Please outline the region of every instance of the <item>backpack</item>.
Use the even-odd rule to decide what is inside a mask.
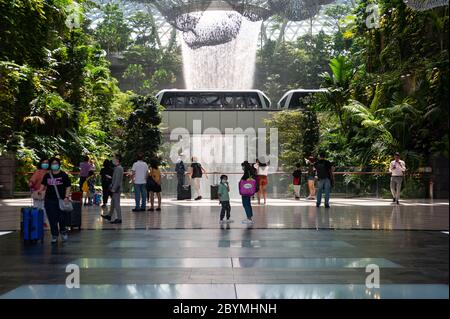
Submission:
[[[193,171],[192,176],[193,178],[197,178],[197,177],[201,178],[202,177],[202,173],[201,166],[199,163],[196,163],[192,164]]]
[[[240,180],[239,185],[239,192],[241,196],[252,196],[257,192],[256,185],[256,180],[251,178],[247,180]]]

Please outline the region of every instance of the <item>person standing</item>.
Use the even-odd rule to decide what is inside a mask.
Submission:
[[[100,171],[101,183],[102,187],[103,203],[102,208],[105,208],[107,205],[108,199],[111,195],[110,190],[112,181],[112,177],[114,169],[114,166],[111,160],[105,159],[103,163],[103,167]]]
[[[120,203],[120,199],[123,188],[122,189],[124,170],[121,164],[121,155],[116,155],[114,161],[113,159],[113,164],[115,167],[113,171],[112,179],[110,187],[111,199],[111,203],[110,210],[108,215],[101,215],[101,217],[105,219],[110,221],[114,215],[115,211],[118,217],[110,223],[115,224],[121,224],[122,222],[121,208]]]
[[[197,160],[197,159],[194,155],[192,158],[192,163],[189,169],[189,173],[188,173],[191,179],[194,188],[197,194],[197,196],[194,200],[198,200],[202,199],[201,192],[201,186],[200,188],[201,180],[204,173],[206,178],[208,178],[206,171]]]
[[[230,188],[228,182],[228,177],[225,175],[221,175],[220,178],[220,183],[218,189],[218,191],[219,201],[222,207],[221,209],[220,218],[220,223],[221,223],[225,222],[223,220],[226,214],[226,222],[229,223],[233,222],[230,218],[230,214],[231,210],[229,192],[230,192]]]
[[[94,167],[91,161],[90,162],[89,156],[85,155],[83,159],[83,163],[82,161],[79,166],[80,171],[80,175],[79,186],[80,191],[82,191],[83,186],[84,182],[87,178],[89,176],[89,172],[92,170],[95,170],[95,165]]]
[[[307,167],[307,171],[306,176],[309,193],[307,199],[315,199],[316,194],[315,183],[315,176],[316,174],[314,165],[315,161],[315,159],[313,156],[309,156],[309,158],[304,160],[306,161]]]
[[[333,182],[333,166],[331,162],[325,159],[325,153],[320,153],[318,161],[314,163],[314,167],[317,173],[318,181],[318,187],[317,196],[316,207],[320,207],[321,203],[322,193],[325,192],[325,208],[330,208],[329,201],[331,189]]]
[[[177,175],[177,192],[179,193],[183,185],[185,185],[185,175],[186,171],[183,160],[182,159],[182,155],[180,155],[177,162],[175,167],[175,171]]]
[[[49,162],[47,158],[42,158],[39,162],[36,170],[31,177],[29,181],[29,186],[31,190],[31,194],[33,201],[33,206],[40,209],[44,209],[44,203],[45,193],[40,191],[42,183],[44,176],[48,173],[49,169]]]
[[[293,179],[294,193],[295,199],[300,199],[300,195],[301,179],[302,172],[301,169],[301,165],[302,164],[298,163],[296,165],[296,171],[295,169],[292,175],[293,175]]]
[[[132,210],[133,212],[144,211],[146,210],[146,198],[147,192],[146,187],[148,172],[148,165],[144,161],[144,154],[139,152],[137,161],[133,164],[132,169],[132,180],[134,181],[135,197],[135,208]]]
[[[57,242],[58,236],[61,235],[63,241],[68,241],[68,236],[66,227],[67,223],[67,212],[60,210],[59,199],[63,199],[67,203],[69,199],[71,187],[71,182],[69,176],[61,170],[61,160],[55,157],[49,160],[50,166],[50,171],[44,175],[40,191],[45,193],[45,211],[49,220],[52,237],[51,243],[53,244]]]
[[[253,217],[253,213],[251,203],[251,196],[246,196],[242,195],[242,202],[247,218],[247,219],[242,221],[243,224],[254,224]],[[242,168],[244,172],[243,177],[242,175],[241,180],[256,179],[256,171],[254,168],[248,161],[244,161],[241,165]]]
[[[262,196],[264,201],[264,205],[266,204],[267,198],[267,192],[268,178],[269,166],[264,162],[257,160],[256,164],[254,164],[254,168],[256,169],[257,175],[256,179],[257,181],[258,187],[257,196],[258,204],[260,204],[261,198]]]
[[[390,174],[391,172],[391,176],[390,187],[393,198],[393,202],[397,204],[399,204],[400,195],[402,182],[403,180],[404,173],[406,170],[406,166],[404,161],[400,159],[400,154],[401,153],[397,152],[394,155],[394,160],[390,163],[389,170]]]
[[[154,195],[156,194],[158,201],[158,207],[157,205],[156,211],[161,211],[161,173],[159,168],[158,161],[157,159],[152,159],[150,165],[151,167],[149,172],[148,181],[147,186],[148,184],[148,189],[150,192],[150,205],[149,211],[154,211]]]
[[[91,171],[89,171],[88,175],[85,181],[84,182],[82,190],[86,195],[84,202],[84,206],[93,206],[93,200],[95,192],[95,173],[92,169]]]

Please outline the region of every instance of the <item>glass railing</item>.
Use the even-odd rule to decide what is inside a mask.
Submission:
[[[338,169],[334,174],[335,182],[332,191],[334,197],[341,197],[345,198],[356,197],[390,198],[390,175],[386,172],[371,172],[351,171],[344,169]],[[419,172],[407,174],[404,178],[402,189],[402,198],[430,198],[430,193],[433,187],[431,174]],[[267,188],[268,196],[272,198],[292,198],[294,194],[292,173],[284,172],[276,172],[268,175],[268,183]],[[200,185],[203,198],[210,198],[210,186],[219,183],[219,177],[223,174],[227,175],[231,190],[229,195],[233,198],[239,198],[238,184],[243,172],[211,172],[202,177]],[[169,171],[162,171],[161,184],[164,197],[176,197],[178,180],[175,172]],[[123,194],[126,196],[133,196],[134,190],[130,175],[125,175],[123,183]],[[306,175],[303,174],[300,191],[302,197],[308,196],[308,189],[306,179]],[[78,172],[71,172],[70,175],[74,185],[78,185]],[[16,196],[25,195],[28,189],[16,189]],[[190,179],[187,175],[185,178],[185,184],[190,184]],[[191,186],[193,197],[194,195],[194,190]],[[101,186],[95,187],[101,190]],[[317,187],[317,179],[315,183]],[[21,178],[24,178],[23,173]]]

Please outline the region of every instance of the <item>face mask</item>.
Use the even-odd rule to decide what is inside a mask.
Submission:
[[[59,170],[60,166],[57,164],[52,164],[51,167],[51,169],[55,171]]]
[[[42,163],[41,168],[44,169],[48,169],[49,168],[49,164],[47,163]]]

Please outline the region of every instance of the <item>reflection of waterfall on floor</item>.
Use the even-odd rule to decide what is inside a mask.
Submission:
[[[203,89],[207,88],[224,89],[252,89],[253,83],[258,35],[260,30],[261,22],[251,22],[244,18],[242,18],[241,28],[237,38],[227,43],[215,46],[204,47],[194,50],[190,49],[182,40],[183,61],[185,81],[187,89]],[[203,16],[201,22],[205,27],[212,25],[219,19],[226,19],[228,11],[206,11]]]

